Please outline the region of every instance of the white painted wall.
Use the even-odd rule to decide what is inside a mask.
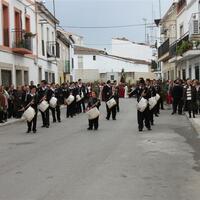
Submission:
[[[141,75],[145,74],[145,77],[152,78],[154,78],[153,73],[150,72],[150,69],[148,65],[142,64],[136,64],[132,62],[125,61],[104,55],[96,55],[96,60],[93,60],[93,55],[75,55],[75,61],[74,59],[75,68],[73,71],[73,76],[74,80],[76,80],[81,77],[81,76],[85,77],[85,73],[87,70],[87,79],[90,80],[95,80],[98,76],[99,78],[99,74],[105,73],[109,78],[111,74],[114,74],[116,79],[118,79],[119,78],[115,75],[119,73],[124,69],[126,73],[127,72],[134,72]],[[82,56],[83,58],[83,67],[81,70],[78,66],[78,56]],[[92,73],[88,73],[91,72],[92,70]],[[81,74],[82,71],[82,75]]]
[[[153,58],[153,50],[149,45],[145,45],[134,43],[130,41],[128,41],[117,39],[112,39],[112,54],[115,55],[123,57],[125,57],[142,60],[151,61]]]

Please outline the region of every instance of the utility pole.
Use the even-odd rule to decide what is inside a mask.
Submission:
[[[161,6],[161,0],[159,0],[159,14],[161,16],[159,16],[161,20],[162,15]]]
[[[145,29],[145,44],[147,41],[147,19],[145,18],[143,18]]]

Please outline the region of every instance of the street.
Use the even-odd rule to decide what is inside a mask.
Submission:
[[[162,111],[160,117],[155,119],[155,126],[152,127],[152,131],[145,130],[141,133],[138,132],[136,110],[136,99],[122,99],[120,103],[120,112],[117,116],[117,121],[107,121],[105,118],[105,106],[103,102],[101,108],[102,113],[100,120],[100,127],[98,131],[87,131],[87,116],[82,114],[73,118],[65,119],[65,110],[62,110],[62,123],[51,124],[49,129],[41,129],[41,121],[39,116],[38,129],[37,134],[26,134],[26,126],[25,122],[21,122],[7,126],[0,127],[0,200],[199,200],[200,194],[199,186],[200,184],[200,139],[185,116],[171,116],[171,111],[167,110]]]

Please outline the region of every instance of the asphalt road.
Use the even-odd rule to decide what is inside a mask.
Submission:
[[[137,127],[135,99],[126,99],[121,101],[121,111],[116,121],[109,121],[105,120],[105,108],[102,104],[102,113],[100,121],[100,128],[97,132],[87,131],[87,119],[86,115],[82,114],[72,119],[64,119],[64,110],[62,123],[58,124],[54,124],[48,129],[38,128],[38,134],[25,134],[26,128],[25,123],[19,123],[3,127],[0,127],[0,200],[200,200],[200,139],[197,133],[193,129],[185,116],[171,116],[169,111],[163,111],[159,118],[157,118],[152,131],[145,131],[139,134]],[[40,121],[38,127],[42,126]]]

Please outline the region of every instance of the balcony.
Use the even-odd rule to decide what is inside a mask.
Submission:
[[[11,33],[13,33],[13,40],[12,51],[15,53],[23,55],[28,54],[32,54],[32,42],[33,38],[32,40],[33,35],[30,34],[32,33],[27,33],[22,30],[15,30]]]
[[[70,61],[68,60],[65,61],[64,72],[66,74],[70,74]]]
[[[167,39],[158,49],[158,55],[159,61],[165,61],[169,56],[169,39]]]
[[[60,56],[60,51],[59,44],[57,42],[53,41],[49,41],[48,43],[47,41],[47,47],[46,45],[47,51],[47,59],[50,61],[55,61],[57,57],[58,59]]]
[[[195,42],[194,40],[194,43],[189,40],[189,35],[187,34],[178,40],[170,46],[169,54],[171,59],[170,58],[169,62],[174,62],[187,60],[200,55],[200,53],[199,42]]]
[[[181,54],[181,52],[178,52],[178,50],[181,46],[183,43],[183,42],[187,42],[189,39],[189,37],[187,33],[186,35],[184,35],[180,38],[170,45],[169,50],[169,54],[170,58],[176,57],[178,54]]]
[[[200,39],[200,13],[193,13],[189,22],[189,39],[192,41],[199,41]]]

